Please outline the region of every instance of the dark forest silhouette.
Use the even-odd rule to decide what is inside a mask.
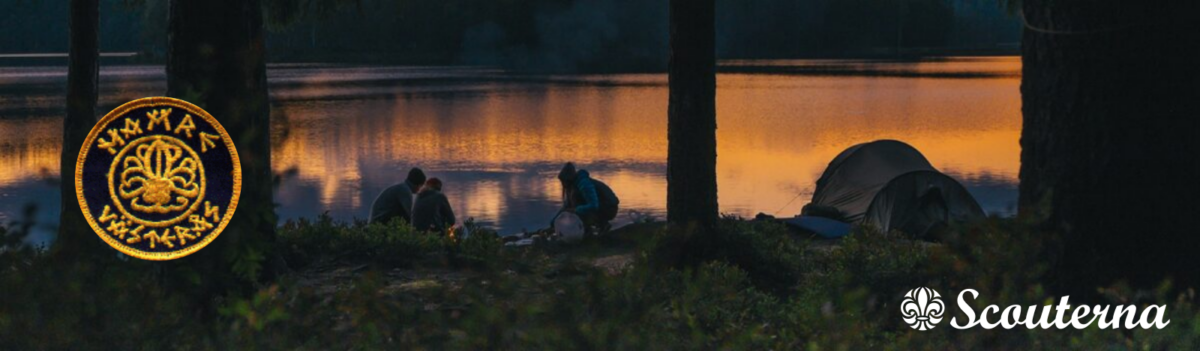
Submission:
[[[1024,2],[1022,12],[1029,22],[1023,45],[1024,78],[1022,85],[1025,124],[1022,139],[1021,200],[1024,213],[1044,216],[1049,228],[1062,235],[1062,253],[1056,262],[1060,286],[1077,292],[1124,277],[1141,286],[1155,285],[1164,276],[1195,283],[1196,261],[1189,258],[1197,240],[1188,221],[1196,217],[1196,187],[1190,185],[1200,175],[1191,158],[1200,148],[1193,116],[1200,101],[1195,85],[1200,69],[1183,53],[1197,50],[1197,23],[1185,17],[1197,11],[1196,5],[1166,2],[1147,4],[1127,2],[1090,7],[1091,2]],[[195,102],[221,120],[237,143],[245,176],[240,208],[219,244],[178,264],[177,269],[222,273],[205,278],[201,291],[240,285],[272,272],[271,251],[276,220],[272,209],[269,130],[269,105],[265,75],[267,49],[263,10],[259,1],[217,1],[173,0],[167,34],[168,95]],[[670,2],[668,220],[678,223],[695,223],[711,228],[717,222],[715,131],[715,89],[717,2],[674,1]],[[68,108],[64,131],[63,179],[73,179],[70,157],[95,117],[99,13],[95,2],[72,0]],[[76,235],[81,225],[72,194],[64,183],[63,235],[57,244],[59,252],[78,253],[81,246],[101,244],[89,235]],[[272,12],[275,20],[292,18],[304,8]],[[897,37],[901,44],[919,45],[919,36]],[[417,42],[412,51],[433,50]],[[337,6],[314,13],[336,13]],[[459,40],[431,35],[432,40]],[[897,28],[908,28],[904,22],[894,22]]]
[[[270,61],[349,61],[503,65],[515,68],[572,71],[627,70],[665,70],[668,50],[668,1],[608,0],[397,1],[389,0],[336,1],[276,1],[263,1]],[[870,57],[893,58],[898,45],[915,55],[942,52],[1013,52],[1021,36],[1017,19],[1007,16],[994,0],[843,0],[758,0],[752,1],[722,0],[716,1],[716,50],[721,58]],[[101,0],[100,48],[106,52],[140,52],[139,61],[160,62],[166,57],[167,1],[127,0]],[[0,38],[0,52],[65,52],[65,2],[17,0],[1,0],[9,15],[0,14],[14,34]]]
[[[1193,53],[1200,50],[1200,23],[1193,17],[1200,9],[1195,2],[1171,1],[1025,1],[1022,10],[1029,24],[1024,34],[1022,95],[1024,120],[1020,180],[1021,210],[1045,216],[1050,229],[1062,234],[1062,257],[1057,266],[1058,283],[1080,293],[1094,293],[1092,287],[1127,278],[1137,286],[1151,286],[1170,276],[1187,285],[1197,282],[1198,262],[1194,251],[1200,244],[1193,220],[1200,215],[1200,207],[1193,202],[1200,194],[1200,188],[1194,185],[1200,174],[1194,157],[1200,150],[1196,115],[1200,108],[1200,70]]]
[[[169,95],[195,103],[217,118],[233,138],[242,162],[243,188],[236,214],[220,239],[200,252],[169,263],[117,258],[82,222],[72,186],[74,154],[96,118],[98,54],[103,47],[105,7],[94,0],[72,0],[62,9],[70,18],[70,49],[62,160],[62,234],[48,254],[23,242],[30,225],[0,228],[0,348],[29,349],[314,349],[656,349],[772,349],[827,348],[1008,349],[1041,348],[1194,349],[1200,342],[1200,314],[1191,285],[1200,282],[1193,251],[1200,239],[1193,229],[1200,140],[1195,116],[1200,109],[1200,67],[1193,62],[1200,45],[1200,3],[1177,1],[1022,0],[1018,14],[1028,21],[1022,44],[1021,214],[1016,218],[992,218],[951,230],[937,243],[893,237],[865,228],[839,240],[801,240],[781,223],[718,218],[716,171],[716,77],[723,1],[669,0],[669,17],[660,22],[671,36],[661,47],[668,72],[668,223],[649,221],[628,225],[629,230],[579,244],[509,249],[497,234],[477,226],[470,237],[428,235],[399,220],[388,224],[337,222],[327,215],[277,225],[272,200],[270,102],[267,88],[268,28],[301,24],[306,16],[341,16],[355,1],[217,0],[170,0],[161,42]],[[902,295],[919,291],[922,322],[936,323],[948,305],[924,303],[935,286],[950,303],[953,290],[977,293],[976,304],[1011,305],[1018,313],[1027,305],[1030,330],[954,330],[948,320],[935,330],[911,330]],[[1035,305],[1044,301],[1043,317],[1068,308],[1069,293],[1073,318],[1118,304],[1164,313],[1169,304],[1171,325],[1113,330],[1033,327]],[[422,28],[411,33],[454,43],[433,49],[427,42],[396,43],[441,56],[457,49],[459,35]],[[405,1],[435,19],[452,17],[459,2]],[[879,36],[867,29],[860,40],[920,45],[916,36]],[[515,22],[531,10],[527,2],[503,0]],[[904,21],[879,21],[878,26],[913,32]],[[300,272],[275,280],[288,269],[281,257],[289,259]],[[847,4],[900,4],[896,1],[846,0]],[[323,4],[316,9],[288,8],[288,4]],[[934,1],[912,0],[907,6],[925,6]],[[479,13],[505,8],[481,4]],[[1164,278],[1175,279],[1175,286],[1160,288]]]

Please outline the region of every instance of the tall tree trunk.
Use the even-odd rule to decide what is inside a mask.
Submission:
[[[1035,214],[1063,236],[1061,254],[1054,270],[1058,286],[1084,293],[1122,278],[1144,288],[1171,276],[1183,284],[1195,284],[1200,273],[1200,258],[1194,252],[1200,245],[1195,219],[1200,218],[1200,185],[1200,164],[1195,160],[1200,153],[1200,122],[1200,68],[1193,53],[1200,52],[1200,9],[1194,1],[1150,1],[1024,0],[1023,10],[1027,23],[1022,45],[1023,67],[1022,91],[1024,126],[1021,140],[1020,203],[1022,213]]]
[[[70,0],[68,84],[66,100],[67,110],[63,125],[63,141],[60,159],[61,199],[60,223],[55,248],[56,253],[64,257],[74,257],[85,252],[100,252],[96,249],[104,246],[89,226],[81,211],[74,186],[75,165],[83,142],[97,121],[96,111],[98,83],[98,50],[99,0]]]
[[[260,278],[261,269],[271,255],[276,219],[273,209],[269,130],[269,107],[265,63],[265,48],[262,8],[259,0],[171,0],[169,13],[167,77],[168,81],[167,95],[188,101],[203,108],[216,118],[230,134],[240,158],[243,177],[241,194],[237,209],[225,231],[209,247],[183,259],[180,266],[195,270],[199,276],[227,289],[230,282],[245,282]]]
[[[716,118],[715,103],[716,81],[715,40],[715,0],[670,0],[670,39],[669,82],[667,187],[667,217],[670,222],[678,224],[696,224],[706,228],[714,228],[718,218],[716,167]]]

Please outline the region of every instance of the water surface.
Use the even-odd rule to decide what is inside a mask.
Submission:
[[[511,233],[544,227],[558,207],[559,185],[554,176],[564,161],[573,161],[616,189],[624,207],[618,221],[629,221],[630,211],[662,218],[665,203],[666,115],[668,93],[664,74],[570,75],[527,75],[470,67],[364,67],[333,65],[271,65],[269,72],[273,101],[273,169],[283,177],[275,196],[281,218],[311,217],[324,212],[339,219],[365,218],[376,193],[402,180],[409,167],[418,166],[442,180],[457,214]],[[962,182],[989,213],[1008,214],[1014,210],[1019,159],[1019,57],[945,59],[923,62],[804,60],[726,62],[718,79],[718,181],[721,212],[746,216],[761,212],[793,216],[811,197],[814,183],[833,155],[854,144],[884,138],[904,140],[922,151],[934,166]],[[21,220],[25,204],[36,204],[41,242],[48,239],[58,212],[57,176],[66,70],[62,67],[0,67],[0,223]],[[101,112],[134,98],[159,94],[166,89],[161,66],[102,67]]]

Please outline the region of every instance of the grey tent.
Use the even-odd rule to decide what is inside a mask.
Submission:
[[[886,233],[895,229],[917,237],[923,237],[933,228],[951,222],[980,219],[986,216],[977,201],[955,180],[936,170],[920,152],[908,144],[893,140],[881,140],[851,146],[832,160],[818,181],[811,203],[805,206],[803,214],[828,217],[852,223],[873,225]]]

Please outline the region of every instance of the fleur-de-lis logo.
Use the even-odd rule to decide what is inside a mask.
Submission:
[[[932,329],[940,322],[945,311],[945,306],[938,292],[927,287],[919,287],[909,291],[904,295],[904,299],[900,305],[903,318],[905,322],[915,329],[923,331]]]

